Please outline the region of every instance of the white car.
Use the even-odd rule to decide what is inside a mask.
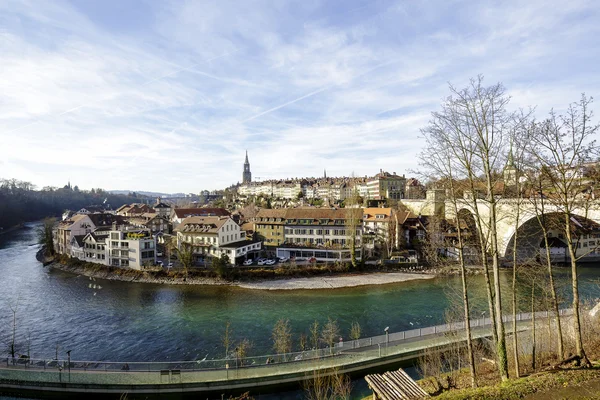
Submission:
[[[288,259],[290,258],[284,257],[279,257],[279,259],[278,259],[280,263],[284,263],[290,260]]]
[[[261,266],[266,264],[267,262],[267,260],[261,259],[259,259],[257,263],[257,265]]]
[[[276,262],[276,260],[272,259],[270,259],[265,262],[267,266],[268,265],[274,265]]]
[[[253,260],[249,259],[247,261],[246,259],[243,263],[244,266],[248,266],[253,264]]]

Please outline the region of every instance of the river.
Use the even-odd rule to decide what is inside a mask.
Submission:
[[[32,358],[54,358],[57,344],[60,357],[66,357],[65,352],[71,350],[71,358],[78,360],[144,361],[211,359],[224,357],[221,339],[226,323],[230,322],[235,340],[247,338],[253,342],[252,354],[266,354],[272,351],[271,331],[278,318],[290,319],[295,340],[317,319],[322,325],[330,317],[337,320],[344,338],[348,338],[351,322],[356,321],[361,325],[363,336],[381,335],[387,326],[391,332],[443,323],[448,306],[460,291],[459,277],[441,277],[433,279],[382,285],[328,290],[267,291],[245,289],[228,286],[202,286],[162,285],[98,280],[93,282],[87,278],[44,267],[35,259],[36,245],[35,224],[29,224],[23,229],[0,236],[0,320],[2,324],[0,340],[3,345],[10,342],[12,322],[11,306],[17,305],[16,320],[17,353],[25,353],[28,343]],[[600,290],[597,280],[600,275],[600,268],[581,268],[581,296],[588,299],[600,297]],[[486,309],[483,276],[471,276],[470,281],[475,316]],[[508,285],[510,275],[506,272],[502,277],[504,286]],[[568,278],[568,270],[560,269],[559,274]],[[568,282],[564,280],[564,292],[568,295]],[[0,354],[6,353],[8,346],[2,346]],[[523,298],[530,290],[522,287]]]

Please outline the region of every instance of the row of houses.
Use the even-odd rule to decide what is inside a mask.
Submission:
[[[138,203],[125,205],[114,211],[106,211],[88,207],[73,213],[67,213],[55,229],[54,236],[55,250],[59,253],[75,257],[84,261],[113,266],[141,269],[145,266],[157,264],[158,247],[166,248],[166,242],[173,240],[179,249],[189,246],[198,260],[211,255],[219,257],[225,253],[233,263],[261,250],[261,242],[246,237],[245,233],[227,210],[220,208],[174,208],[158,199],[153,206]]]
[[[255,233],[268,249],[276,250],[276,256],[290,258],[298,257],[305,258],[314,258],[318,261],[345,260],[351,259],[351,247],[355,248],[355,255],[359,259],[367,252],[371,253],[378,248],[387,253],[405,243],[410,243],[414,239],[424,239],[426,232],[422,218],[407,211],[397,211],[391,208],[289,208],[287,209],[261,209],[253,219]]]
[[[136,227],[127,223],[124,217],[110,213],[95,213],[91,214],[76,214],[60,222],[55,229],[54,238],[55,250],[60,254],[66,254],[84,261],[106,265],[139,269],[146,265],[154,265],[156,261],[156,249],[157,245],[156,238],[149,229]]]
[[[387,199],[398,200],[406,198],[424,198],[424,187],[414,178],[407,179],[404,175],[400,176],[395,173],[389,173],[381,170],[374,177],[370,177],[312,178],[306,178],[286,180],[272,180],[260,182],[246,182],[239,186],[238,194],[242,196],[265,196],[284,199],[294,199],[301,197],[308,199],[321,199],[333,202],[342,201],[357,194],[368,200],[383,200]]]

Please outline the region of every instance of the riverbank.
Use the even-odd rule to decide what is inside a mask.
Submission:
[[[254,282],[236,282],[236,286],[249,289],[268,290],[287,290],[310,289],[335,289],[339,288],[386,284],[404,282],[414,280],[430,279],[436,276],[432,274],[393,272],[373,272],[371,273],[357,274],[337,276],[302,278],[295,278]]]
[[[379,285],[434,278],[437,274],[420,272],[382,272],[346,273],[322,275],[309,277],[285,276],[276,277],[269,279],[239,279],[227,280],[216,277],[201,276],[191,273],[186,277],[182,271],[142,271],[114,268],[86,263],[85,265],[70,265],[54,261],[47,267],[79,275],[99,279],[128,282],[176,285],[221,285],[236,286],[248,289],[261,290],[292,290],[331,289],[372,285]]]

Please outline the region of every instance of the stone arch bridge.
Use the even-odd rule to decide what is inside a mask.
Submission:
[[[540,199],[499,199],[497,205],[497,225],[499,253],[501,257],[507,257],[511,251],[515,233],[519,229],[528,227],[537,226],[536,211],[536,201],[538,210],[541,206]],[[449,219],[455,219],[454,206],[450,200],[437,198],[428,195],[428,199],[418,200],[408,200],[402,201],[413,213],[424,215],[439,215]],[[586,202],[582,200],[581,205],[573,209],[573,215],[578,216],[580,220],[590,220],[600,225],[600,200],[590,200]],[[483,236],[489,239],[489,222],[490,209],[489,204],[484,200],[480,200],[477,205],[482,221]],[[472,201],[459,199],[457,206],[459,213],[467,212],[474,217]],[[561,214],[561,208],[546,201],[544,205],[544,215]],[[540,234],[536,243],[538,247],[542,237]],[[521,239],[517,245],[521,246]]]

